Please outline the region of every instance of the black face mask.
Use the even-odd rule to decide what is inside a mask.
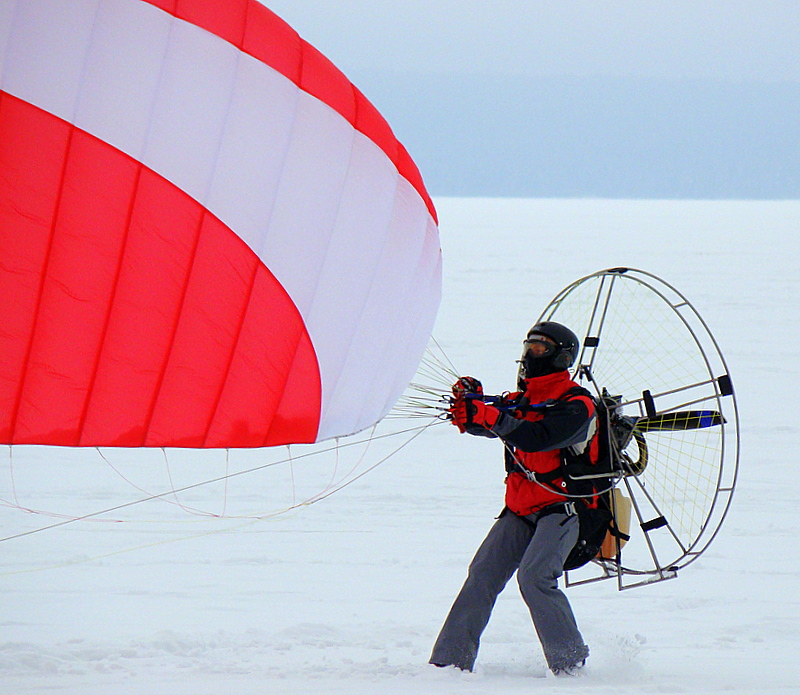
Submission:
[[[528,352],[521,361],[521,376],[527,379],[551,374],[561,370],[553,365],[552,360],[552,355],[541,357],[534,357]]]

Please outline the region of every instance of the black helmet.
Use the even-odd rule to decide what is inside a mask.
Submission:
[[[520,379],[530,378],[565,370],[572,366],[577,358],[580,347],[580,342],[576,335],[568,328],[556,322],[543,321],[536,324],[528,331],[520,364]]]

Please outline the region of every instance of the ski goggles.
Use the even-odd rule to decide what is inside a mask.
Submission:
[[[538,358],[549,356],[555,352],[557,347],[556,343],[551,339],[543,335],[534,334],[529,336],[523,343],[523,357],[529,354],[531,357]]]

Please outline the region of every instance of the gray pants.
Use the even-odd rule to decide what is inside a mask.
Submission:
[[[472,671],[478,652],[480,637],[488,622],[497,597],[516,570],[522,596],[528,607],[548,664],[551,669],[563,668],[579,662],[588,656],[589,650],[583,641],[567,598],[557,585],[565,559],[577,541],[579,526],[578,517],[560,513],[546,515],[539,519],[535,514],[523,519],[507,510],[496,522],[477,552],[469,568],[468,576],[450,611],[433,648],[430,664],[453,665]]]

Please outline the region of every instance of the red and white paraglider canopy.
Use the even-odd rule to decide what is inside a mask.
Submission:
[[[255,0],[0,0],[0,442],[87,446],[249,447],[321,440],[368,428],[390,409],[413,374],[429,338],[440,296],[440,252],[435,212],[415,166],[378,112],[329,61]]]

